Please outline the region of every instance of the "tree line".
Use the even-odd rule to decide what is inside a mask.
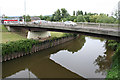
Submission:
[[[45,16],[41,15],[36,17],[40,17],[41,20],[52,21],[66,21],[81,22],[87,22],[102,23],[118,23],[118,19],[116,13],[115,16],[109,16],[108,14],[100,13],[102,14],[95,13],[91,13],[83,12],[82,10],[80,11],[81,10],[75,11],[73,11],[73,15],[70,15],[66,9],[64,8],[60,8],[62,9],[58,9],[50,16]],[[26,17],[26,21],[30,21],[30,17],[28,14]],[[24,15],[23,17],[25,17]]]

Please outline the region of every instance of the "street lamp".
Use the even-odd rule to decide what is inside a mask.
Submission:
[[[25,16],[24,25],[26,22],[26,0],[24,0],[24,6]]]

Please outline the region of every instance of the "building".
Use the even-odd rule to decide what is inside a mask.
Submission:
[[[31,22],[37,21],[42,19],[38,18],[40,17],[31,17]]]
[[[2,24],[17,24],[21,22],[24,22],[24,18],[21,16],[9,16],[7,17],[6,18],[4,17],[3,16],[1,20]]]

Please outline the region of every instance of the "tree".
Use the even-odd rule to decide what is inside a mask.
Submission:
[[[66,18],[70,15],[69,14],[65,8],[62,8],[61,10],[61,14],[62,18]]]
[[[83,15],[83,11],[79,11],[79,10],[76,12],[76,16],[81,15]]]
[[[69,16],[69,20],[71,21],[75,21],[73,20],[77,18],[77,16]]]
[[[99,16],[97,15],[91,15],[89,19],[90,19],[90,22],[96,22],[96,21]]]
[[[84,15],[85,21],[90,22],[90,16],[88,15]]]
[[[61,19],[61,13],[59,9],[55,12],[54,12],[53,16],[53,20],[56,21],[62,20]]]
[[[39,16],[41,20],[43,20],[43,16],[41,15]]]
[[[73,11],[73,16],[75,16],[75,11]]]
[[[84,15],[87,15],[87,13],[86,11]]]
[[[115,18],[111,16],[112,17],[107,16],[106,14],[102,14],[101,16],[100,14],[96,20],[97,23],[115,23]]]
[[[82,15],[78,15],[77,18],[77,22],[85,22],[85,19]]]
[[[91,16],[95,14],[89,12],[90,13],[86,14]]]
[[[29,15],[28,14],[26,17],[26,22],[32,21],[31,20]],[[23,15],[24,19],[25,21],[25,15]]]

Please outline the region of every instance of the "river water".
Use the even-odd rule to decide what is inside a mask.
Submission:
[[[57,46],[47,49],[43,50],[31,55],[29,55],[16,59],[5,62],[2,63],[3,74],[2,73],[3,78],[105,78],[106,76],[106,72],[109,68],[111,64],[111,56],[113,55],[113,51],[107,46],[107,40],[102,38],[93,37],[81,35],[79,37],[75,39]]]

